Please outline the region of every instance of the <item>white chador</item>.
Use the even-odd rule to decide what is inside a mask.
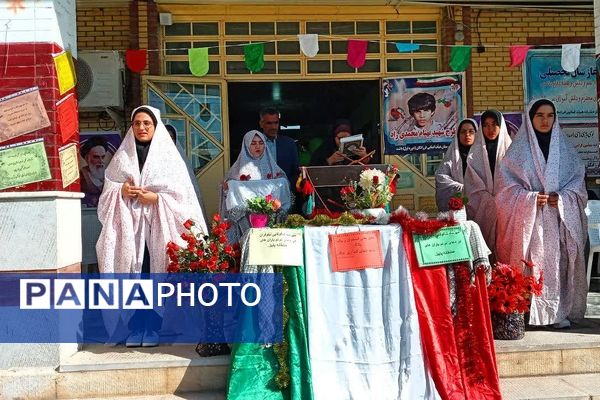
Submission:
[[[435,174],[436,190],[436,202],[439,211],[448,211],[448,204],[451,197],[456,193],[464,191],[464,176],[463,165],[460,150],[460,129],[466,122],[471,123],[476,130],[478,125],[475,120],[468,118],[460,122],[455,136],[446,152],[443,160],[437,169]]]
[[[544,325],[562,322],[565,318],[574,319],[583,318],[586,306],[587,285],[583,255],[587,229],[585,210],[587,195],[584,182],[584,169],[575,149],[561,131],[557,117],[554,122],[546,162],[529,117],[530,104],[523,124],[512,145],[502,162],[496,181],[496,199],[498,214],[497,252],[499,261],[513,265],[521,265],[521,259],[531,260],[545,275],[542,295],[533,297],[530,312],[530,325]],[[537,206],[537,192],[549,194],[555,192],[559,194],[558,207]]]
[[[489,248],[495,255],[496,249],[496,212],[494,180],[498,175],[500,163],[511,143],[504,117],[500,114],[500,131],[497,140],[497,148],[495,158],[495,165],[493,175],[491,170],[485,138],[483,132],[483,120],[474,143],[470,150],[467,162],[467,169],[464,178],[465,191],[469,200],[466,207],[468,219],[475,221],[480,227],[484,238]]]
[[[160,111],[150,106],[143,106],[154,114],[157,124],[142,170],[140,171],[133,129],[130,127],[120,147],[115,154],[106,170],[104,188],[98,204],[98,216],[103,228],[96,246],[100,273],[141,273],[145,243],[148,248],[150,256],[150,272],[157,273],[166,272],[168,261],[166,254],[166,245],[170,241],[185,245],[179,234],[185,231],[183,224],[187,219],[192,219],[207,233],[205,221],[190,178],[184,162],[160,118]],[[122,185],[131,178],[134,185],[158,194],[158,204],[143,205],[134,199],[124,199],[121,194]]]

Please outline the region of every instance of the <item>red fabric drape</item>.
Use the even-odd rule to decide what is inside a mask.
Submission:
[[[445,400],[466,400],[465,388],[462,382],[460,365],[456,346],[452,316],[449,301],[449,295],[445,266],[425,268],[419,268],[412,235],[404,228],[403,237],[404,246],[410,266],[421,334],[423,349],[427,364],[439,394]]]
[[[463,384],[466,390],[466,400],[500,400],[501,398],[492,329],[491,324],[485,272],[482,268],[477,271],[474,285],[469,282],[471,278],[469,269],[465,264],[455,267],[456,282],[457,314],[454,320],[454,331],[461,368]]]
[[[403,239],[404,246],[410,266],[425,358],[438,392],[444,400],[492,400],[501,399],[492,334],[484,271],[478,271],[476,286],[471,286],[469,273],[466,267],[456,269],[459,282],[457,296],[459,300],[457,320],[453,320],[450,304],[446,270],[445,266],[426,268],[419,268],[411,232],[404,228]]]

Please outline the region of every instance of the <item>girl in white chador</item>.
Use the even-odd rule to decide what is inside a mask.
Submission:
[[[527,117],[502,163],[496,183],[496,201],[498,212],[498,225],[497,248],[499,261],[513,265],[520,265],[520,259],[531,260],[544,274],[544,283],[542,295],[533,297],[530,312],[530,324],[537,325],[555,324],[559,328],[571,326],[569,320],[583,318],[586,306],[587,285],[585,272],[584,251],[587,229],[585,210],[587,197],[584,180],[584,168],[575,149],[561,131],[554,104],[543,98],[530,104]]]
[[[481,130],[478,134],[468,156],[467,167],[464,179],[465,191],[469,200],[466,207],[468,219],[472,220],[480,226],[484,238],[492,253],[492,260],[495,260],[496,248],[496,214],[494,180],[498,175],[500,163],[511,143],[510,137],[502,114],[495,110],[487,110],[482,114],[481,123]]]
[[[469,152],[474,142],[477,130],[477,124],[475,120],[467,118],[463,120],[459,123],[455,137],[446,152],[442,162],[436,171],[435,175],[436,187],[436,198],[437,206],[439,211],[448,211],[448,204],[451,197],[458,192],[464,192],[464,177],[467,167],[467,160]]]
[[[183,224],[188,219],[193,219],[200,228],[207,232],[206,225],[191,181],[184,163],[160,118],[160,111],[150,106],[141,106],[132,111],[132,123],[121,145],[106,170],[104,188],[98,204],[98,216],[103,228],[96,246],[100,273],[138,273],[143,272],[164,273],[167,269],[166,245],[170,240],[184,246],[185,242],[179,237],[185,230]],[[147,332],[148,343],[157,342],[156,332]]]
[[[255,197],[271,195],[282,203],[277,215],[278,220],[284,218],[291,205],[292,201],[288,182],[284,171],[278,166],[275,158],[266,145],[267,140],[264,134],[255,130],[246,133],[243,138],[243,146],[237,159],[230,169],[221,188],[220,205],[220,213],[226,218],[232,222],[232,226],[228,232],[230,242],[236,243],[250,227],[247,215],[248,213],[246,201]]]

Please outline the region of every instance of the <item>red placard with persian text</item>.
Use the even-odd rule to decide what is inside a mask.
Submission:
[[[340,272],[358,270],[369,268],[382,268],[384,265],[381,240],[380,232],[376,230],[371,230],[329,235],[329,248],[331,256],[332,272]]]

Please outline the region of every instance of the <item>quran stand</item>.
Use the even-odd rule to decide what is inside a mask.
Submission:
[[[375,152],[375,150],[372,151],[361,158],[355,160],[350,158],[343,154],[344,158],[349,161],[352,161],[347,165],[356,165],[354,164],[362,165],[366,165],[361,161],[370,159],[370,158]]]

